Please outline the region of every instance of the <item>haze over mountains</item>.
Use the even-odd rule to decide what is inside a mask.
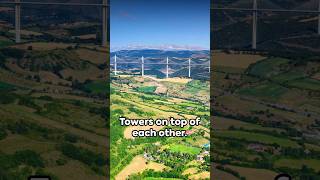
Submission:
[[[170,44],[156,45],[128,45],[120,47],[113,47],[111,43],[111,52],[119,51],[124,50],[154,50],[154,49],[166,51],[195,51],[208,50],[211,48],[209,47],[205,47],[195,46],[185,45],[181,46],[181,45]]]
[[[194,50],[195,51],[189,50],[171,50],[151,49],[141,49],[139,50],[124,50],[116,51],[111,53],[111,56],[118,55],[116,56],[129,57],[142,57],[140,56],[156,58],[171,57],[185,58],[194,57],[202,57],[204,58],[209,57],[210,50],[198,50],[200,51]]]

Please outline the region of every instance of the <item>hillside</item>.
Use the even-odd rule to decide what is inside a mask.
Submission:
[[[112,77],[111,90],[111,144],[118,144],[111,147],[111,179],[120,180],[128,178],[142,179],[147,178],[159,179],[165,177],[180,179],[189,179],[195,176],[202,176],[202,178],[209,178],[209,166],[210,164],[208,151],[210,122],[209,121],[209,82],[189,79],[177,78],[160,79],[150,76],[117,75]],[[182,119],[192,119],[197,117],[201,117],[201,126],[190,126],[182,128],[171,126],[130,126],[126,127],[119,124],[119,117],[125,117],[133,119],[140,118],[166,119],[172,117]],[[132,137],[131,130],[147,130],[151,128],[158,130],[167,128],[188,130],[191,134],[186,137]],[[204,159],[198,159],[199,155]]]
[[[320,69],[320,64],[318,57],[308,56],[302,59],[294,59],[269,56],[261,56],[235,51],[227,54],[217,51],[212,54],[216,56],[215,67],[212,74],[214,81],[212,89],[213,100],[211,105],[214,110],[214,131],[212,141],[216,148],[212,150],[217,169],[237,177],[252,179],[251,175],[273,178],[278,172],[287,173],[297,178],[304,177],[302,176],[318,179],[320,146],[318,142],[320,133],[319,124],[320,111],[319,107],[320,83],[318,76]],[[303,170],[308,168],[308,174]]]
[[[43,175],[50,175],[54,180],[61,179],[105,179],[107,175],[106,169],[107,159],[105,152],[107,148],[108,123],[107,118],[109,113],[105,108],[106,93],[110,91],[104,81],[104,72],[107,68],[105,60],[107,52],[103,49],[93,44],[84,43],[76,46],[74,42],[68,43],[60,43],[46,42],[45,36],[37,36],[41,41],[25,42],[33,35],[23,35],[23,43],[16,45],[11,39],[12,35],[6,33],[6,28],[0,28],[0,117],[0,144],[2,148],[0,148],[0,179],[12,179],[23,180],[32,174]]]
[[[318,174],[320,162],[319,157],[320,151],[318,142],[320,133],[319,124],[320,111],[319,106],[320,81],[318,77],[320,69],[320,47],[318,42],[320,37],[317,33],[317,19],[316,14],[307,14],[271,12],[259,12],[258,19],[257,50],[253,51],[251,47],[252,31],[252,14],[248,12],[217,10],[211,14],[213,25],[211,31],[213,35],[211,41],[214,50],[212,56],[214,67],[211,75],[213,82],[211,92],[213,96],[212,103],[214,126],[212,142],[216,147],[213,151],[216,177],[225,178],[255,179],[257,176],[266,179],[273,179],[277,173],[287,173],[297,179],[320,179]],[[312,0],[300,1],[268,0],[266,1],[258,1],[258,8],[292,9],[307,10],[316,10],[318,3]],[[215,1],[213,5],[221,7],[231,7],[252,8],[252,1]]]

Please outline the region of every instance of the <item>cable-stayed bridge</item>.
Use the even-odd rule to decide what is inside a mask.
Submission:
[[[288,13],[307,14],[312,14],[316,16],[317,16],[317,34],[320,35],[320,0],[318,0],[318,5],[314,7],[314,10],[309,10],[289,9],[273,9],[259,8],[258,0],[252,0],[252,8],[248,8],[230,7],[215,7],[213,3],[211,5],[211,11],[220,11],[218,12],[227,11],[231,11],[242,12],[240,11],[247,12],[251,12],[252,14],[252,39],[251,48],[254,50],[258,49],[257,48],[257,42],[258,24],[259,18],[258,18],[259,13],[269,12],[280,13]]]
[[[102,45],[107,47],[108,27],[107,29],[108,9],[109,5],[107,4],[107,0],[100,0],[103,1],[99,4],[95,3],[65,3],[43,2],[32,2],[17,0],[12,1],[0,1],[0,6],[1,4],[10,5],[15,5],[15,42],[20,44],[21,40],[21,5],[49,5],[70,6],[74,7],[79,6],[93,6],[102,8]],[[267,12],[290,13],[309,14],[313,14],[317,17],[318,21],[317,26],[317,34],[320,35],[320,0],[318,0],[318,6],[313,10],[277,9],[273,9],[259,8],[258,0],[252,0],[252,8],[248,8],[226,7],[215,7],[212,3],[211,11],[244,11],[252,13],[252,40],[251,47],[253,50],[257,49],[257,37],[258,29],[259,13]]]
[[[165,69],[165,77],[168,78],[170,77],[170,72],[172,69],[181,70],[181,68],[186,68],[187,72],[186,77],[191,78],[193,74],[193,70],[197,68],[201,68],[203,73],[207,72],[207,74],[210,74],[210,60],[206,58],[179,58],[175,57],[155,58],[145,57],[143,56],[139,58],[126,57],[122,57],[116,55],[110,58],[110,64],[113,68],[112,72],[115,76],[116,75],[122,70],[121,66],[126,66],[126,70],[130,69],[129,68],[134,69],[139,69],[140,73],[141,76],[145,76],[146,73],[145,73],[147,69]],[[128,66],[132,66],[130,67],[128,68]],[[152,68],[149,67],[152,66]]]
[[[102,46],[106,47],[108,44],[108,39],[107,41],[108,35],[108,27],[107,29],[108,23],[108,9],[109,5],[107,4],[107,0],[101,0],[101,4],[95,3],[68,3],[48,2],[32,2],[17,0],[13,0],[15,1],[0,1],[0,5],[14,5],[15,9],[15,25],[14,23],[15,29],[15,42],[20,44],[21,40],[21,6],[26,5],[42,5],[51,6],[55,5],[62,6],[68,6],[75,7],[75,8],[80,6],[95,7],[101,7],[102,9]]]

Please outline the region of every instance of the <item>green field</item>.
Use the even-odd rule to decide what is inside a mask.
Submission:
[[[6,47],[11,45],[14,43],[12,41],[6,40],[1,40],[1,37],[0,40],[0,48]]]
[[[191,94],[195,94],[201,90],[206,89],[208,88],[208,84],[204,83],[199,80],[194,80],[189,82],[188,82],[186,86],[187,90],[186,88],[187,92],[189,92]]]
[[[249,68],[249,74],[261,77],[267,78],[281,73],[281,66],[283,66],[287,65],[289,61],[288,59],[278,58],[267,58],[269,59],[262,60],[250,67]]]
[[[280,97],[285,93],[289,90],[288,89],[276,84],[272,83],[266,83],[251,87],[247,87],[239,90],[238,93],[241,95],[256,97],[260,97],[276,99]]]
[[[96,81],[92,82],[85,84],[84,89],[86,91],[91,92],[89,93],[100,94],[106,94],[110,91],[107,82],[103,81]]]
[[[195,155],[200,153],[201,149],[199,148],[189,146],[180,144],[171,144],[173,145],[169,145],[169,150],[173,152],[178,152],[190,154]]]
[[[319,91],[320,89],[320,81],[318,80],[313,79],[309,78],[305,78],[305,79],[296,80],[290,81],[287,83],[289,86],[298,88],[303,89],[311,90],[315,91]]]
[[[0,82],[0,92],[1,90],[5,91],[9,91],[15,89],[15,86],[11,84],[3,82]]]
[[[276,144],[283,147],[299,147],[299,145],[294,141],[288,139],[276,137],[268,135],[257,133],[248,132],[240,131],[216,131],[215,134],[218,137],[232,138],[240,140],[250,141],[253,142],[257,142],[267,144]]]
[[[295,169],[301,169],[303,165],[307,165],[306,166],[313,169],[317,171],[320,171],[320,160],[318,159],[280,159],[276,161],[275,164],[276,167],[289,167]]]
[[[272,81],[273,80],[280,83],[285,83],[289,81],[295,80],[301,78],[302,78],[306,75],[302,72],[298,71],[290,71],[292,72],[288,72],[280,74],[276,76],[272,77]]]
[[[154,86],[148,86],[144,87],[141,87],[137,88],[138,93],[139,92],[146,93],[153,93],[156,89],[156,87]]]

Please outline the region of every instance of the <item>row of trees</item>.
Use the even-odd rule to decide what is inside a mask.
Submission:
[[[61,144],[59,149],[60,149],[63,154],[68,157],[73,159],[78,160],[90,166],[97,166],[101,167],[106,165],[107,163],[107,159],[102,154],[98,154],[83,148],[74,146],[73,144],[67,143],[63,143],[65,144]]]

